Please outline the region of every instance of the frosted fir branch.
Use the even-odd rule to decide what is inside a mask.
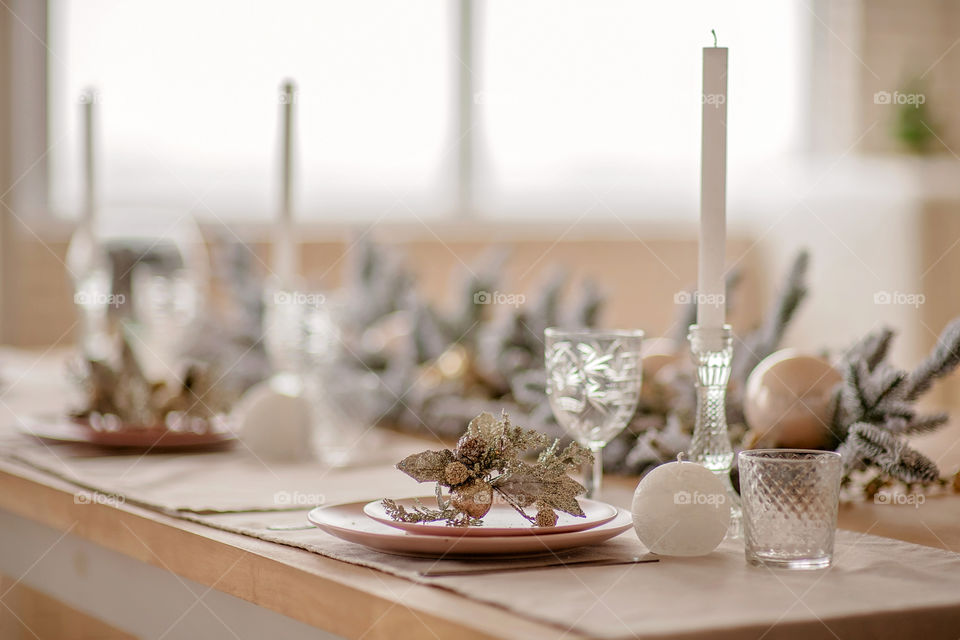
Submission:
[[[871,372],[885,359],[895,333],[891,328],[884,327],[877,331],[869,333],[851,346],[841,358],[841,364],[845,367],[852,362],[861,361],[865,363],[867,371]]]
[[[570,311],[565,318],[564,326],[576,328],[596,327],[604,302],[604,296],[600,286],[593,279],[585,279],[581,286],[578,298],[572,305]]]
[[[531,369],[519,372],[510,380],[511,392],[515,400],[522,406],[534,406],[544,401],[546,397],[546,370],[542,369]]]
[[[471,344],[478,333],[478,329],[490,312],[489,306],[477,303],[479,299],[485,294],[498,290],[505,264],[511,253],[506,247],[493,247],[483,254],[475,267],[462,276],[456,288],[456,309],[444,319],[449,332],[454,340],[459,337],[461,342]]]
[[[554,326],[558,323],[561,297],[569,279],[566,270],[559,268],[553,268],[549,272],[530,305],[527,323],[531,332],[542,342],[543,332],[548,326]]]
[[[836,386],[832,392],[830,403],[830,430],[841,442],[846,436],[846,428],[847,426],[844,422],[844,405],[843,407],[845,385],[841,384]]]
[[[848,426],[869,412],[871,404],[863,388],[866,373],[864,363],[860,361],[849,362],[844,373],[844,383],[842,405],[847,417],[846,421]]]
[[[856,360],[849,363],[844,377],[843,408],[846,413],[846,420],[847,425],[860,421],[875,423],[883,421],[887,414],[912,416],[912,408],[901,401],[901,386],[907,374],[890,367],[884,367],[876,370],[871,374],[866,360]]]
[[[877,425],[858,422],[850,427],[848,437],[843,447],[844,463],[847,468],[857,468],[865,464],[875,465],[885,473],[907,484],[930,484],[939,480],[939,471],[935,463],[919,452],[909,447],[904,439]]]
[[[868,345],[868,349],[863,354],[863,358],[867,364],[868,370],[872,371],[883,361],[887,354],[895,334],[890,328],[883,328],[877,334],[872,334],[874,338]]]
[[[918,451],[911,448],[906,448],[897,459],[893,460],[890,465],[882,466],[883,470],[909,485],[916,484],[926,485],[935,483],[939,480],[940,474],[939,470],[935,463]]]
[[[949,414],[944,412],[934,414],[925,416],[917,417],[910,421],[902,433],[907,435],[927,433],[931,432],[946,424],[949,420]]]
[[[775,299],[761,326],[750,334],[743,340],[739,349],[735,349],[731,378],[741,385],[745,384],[746,379],[760,361],[777,350],[788,327],[800,305],[808,293],[806,278],[809,262],[809,253],[804,249],[797,254]]]
[[[890,400],[882,404],[881,409],[875,409],[875,412],[886,421],[893,419],[900,419],[908,421],[912,421],[916,413],[915,408],[910,404],[904,401],[894,400]]]
[[[866,391],[871,394],[871,405],[875,411],[886,405],[887,413],[892,412],[899,406],[905,404],[897,400],[901,395],[901,385],[908,375],[904,372],[888,366],[874,368],[871,375],[867,375],[864,379]],[[868,372],[869,374],[869,363],[864,362]]]
[[[928,390],[936,379],[943,377],[953,371],[960,363],[960,318],[956,318],[946,327],[938,338],[937,344],[927,357],[910,375],[907,381],[905,397],[910,400],[915,399]]]
[[[864,428],[873,428],[873,426],[865,423],[857,423],[849,427],[847,437],[837,450],[841,454],[844,468],[847,474],[855,470],[864,469],[873,459],[882,455],[884,449],[882,444],[878,444],[877,440],[882,440],[887,434],[882,432],[875,438],[863,437],[860,432]]]
[[[802,302],[808,294],[808,288],[806,278],[809,265],[809,252],[804,249],[797,254],[787,276],[785,284],[778,294],[773,310],[763,328],[764,342],[777,346],[782,338],[787,326]]]

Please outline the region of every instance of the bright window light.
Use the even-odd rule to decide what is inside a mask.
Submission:
[[[99,89],[101,194],[104,205],[143,204],[188,207],[204,218],[268,220],[276,206],[278,186],[278,88],[283,78],[295,78],[299,87],[296,197],[299,215],[313,219],[409,216],[407,206],[423,217],[450,210],[450,154],[453,70],[450,4],[442,0],[388,0],[239,2],[235,0],[167,1],[51,0],[50,121],[52,207],[70,216],[80,208],[78,98],[87,85]]]
[[[581,216],[657,220],[696,216],[699,175],[701,48],[712,43],[711,28],[717,30],[720,45],[730,47],[729,110],[729,180],[734,200],[736,185],[769,181],[770,162],[796,149],[802,114],[802,29],[808,17],[795,0],[690,0],[652,3],[633,0],[472,0],[472,56],[459,48],[458,0],[279,0],[275,2],[50,0],[50,130],[51,200],[56,213],[70,216],[79,209],[78,97],[87,85],[100,89],[101,199],[105,206],[142,205],[190,208],[202,219],[269,220],[277,205],[279,83],[288,76],[298,82],[296,215],[311,220],[377,220],[452,217],[458,213],[458,153],[465,133],[473,138],[473,210],[483,217],[576,219]],[[473,105],[470,132],[457,130],[461,103]],[[461,85],[474,94],[461,100],[455,95]],[[458,75],[469,74],[470,83],[459,84]]]
[[[755,167],[794,149],[798,137],[801,17],[794,2],[691,0],[651,3],[632,0],[518,1],[484,0],[481,4],[482,46],[477,63],[476,101],[485,136],[479,165],[485,169],[478,193],[485,198],[480,210],[554,216],[561,212],[576,216],[668,217],[672,212],[661,207],[665,201],[695,217],[698,208],[702,47],[713,44],[711,29],[716,29],[720,46],[730,47],[728,156],[731,183],[754,171]]]

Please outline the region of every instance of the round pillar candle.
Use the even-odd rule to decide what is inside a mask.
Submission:
[[[635,528],[640,541],[654,554],[669,556],[699,556],[712,552],[725,537],[730,519],[730,505],[725,485],[714,473],[697,463],[680,460],[678,455],[678,461],[664,464],[653,469],[638,484],[633,498],[632,511]]]

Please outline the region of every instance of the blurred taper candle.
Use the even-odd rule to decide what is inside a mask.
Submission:
[[[727,71],[728,49],[715,46],[703,48],[701,190],[697,312],[697,323],[702,328],[710,329],[723,327],[725,319],[725,246],[726,234],[725,211],[727,96]]]
[[[286,80],[281,86],[280,98],[281,128],[280,206],[279,217],[273,252],[273,269],[282,289],[294,289],[298,268],[298,247],[295,239],[292,204],[293,142],[293,130],[294,108],[296,100],[296,84],[291,80]]]
[[[81,94],[81,114],[84,192],[84,204],[80,224],[84,226],[88,232],[92,233],[96,208],[95,139],[95,107],[97,92],[92,88],[88,88]]]

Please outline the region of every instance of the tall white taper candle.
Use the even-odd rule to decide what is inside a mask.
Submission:
[[[96,89],[87,88],[81,96],[81,112],[83,172],[84,196],[84,205],[81,214],[80,224],[85,227],[88,233],[93,233],[94,221],[97,206],[96,197],[95,114],[95,106],[97,95]]]
[[[280,204],[279,218],[273,252],[273,269],[281,288],[288,289],[295,287],[295,281],[298,269],[298,246],[295,238],[292,205],[293,141],[293,129],[294,107],[296,100],[296,86],[293,81],[287,80],[282,84],[280,96],[281,108],[281,149]]]
[[[725,215],[727,100],[727,71],[728,49],[714,46],[703,48],[702,138],[700,224],[698,276],[697,323],[701,328],[720,328],[725,324],[725,251],[726,229]]]

